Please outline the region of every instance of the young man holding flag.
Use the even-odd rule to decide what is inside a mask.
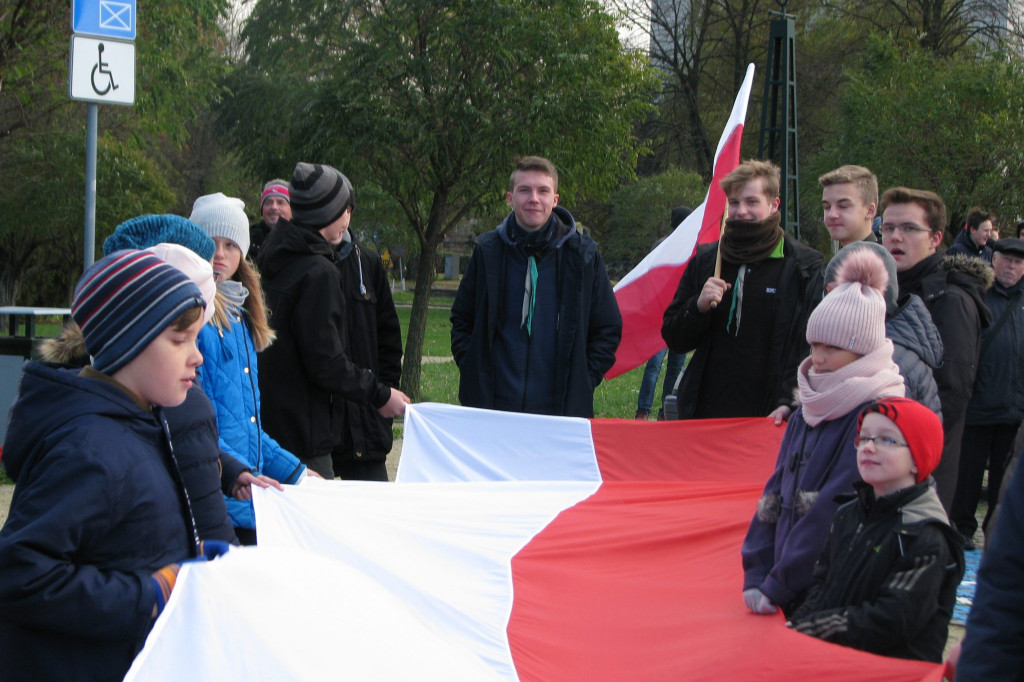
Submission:
[[[680,418],[772,416],[779,425],[790,414],[798,364],[809,353],[804,337],[808,315],[822,294],[823,256],[785,233],[780,225],[779,203],[780,176],[778,167],[768,162],[752,160],[740,164],[719,183],[728,197],[728,217],[721,240],[700,246],[684,271],[673,300],[664,314],[662,335],[670,350],[679,353],[695,351],[679,388],[678,401]]]

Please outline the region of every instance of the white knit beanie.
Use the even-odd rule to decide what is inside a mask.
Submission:
[[[195,201],[192,213],[189,219],[200,226],[212,237],[221,237],[229,239],[238,245],[244,257],[248,252],[250,245],[250,237],[248,219],[244,211],[244,202],[240,199],[226,196],[222,193],[218,193],[202,196]]]
[[[204,314],[204,324],[212,318],[215,310],[214,302],[217,291],[213,270],[209,261],[205,261],[192,250],[178,244],[170,243],[161,243],[145,250],[184,273],[199,288],[206,303]]]
[[[858,250],[844,259],[837,270],[835,281],[838,286],[828,293],[811,314],[807,324],[806,339],[811,344],[820,343],[851,351],[860,355],[865,355],[879,348],[885,341],[885,321],[886,309],[884,293],[889,277],[882,259],[875,253],[869,250]]]

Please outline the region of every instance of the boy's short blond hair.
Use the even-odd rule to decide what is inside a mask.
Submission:
[[[780,169],[773,162],[750,159],[740,164],[719,182],[727,197],[734,191],[739,189],[752,180],[759,178],[764,178],[764,192],[769,200],[773,200],[779,196],[780,188]]]
[[[818,179],[819,184],[824,188],[832,185],[850,183],[856,185],[865,206],[873,204],[877,206],[879,194],[877,177],[867,167],[847,164],[822,175]]]

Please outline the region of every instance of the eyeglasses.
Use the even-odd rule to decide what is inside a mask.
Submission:
[[[868,442],[873,443],[876,447],[893,448],[897,447],[908,446],[908,443],[899,441],[892,438],[883,436],[873,437],[865,437],[857,435],[854,440],[855,447],[859,448]]]
[[[897,231],[898,231],[903,235],[909,235],[916,232],[931,232],[930,228],[921,226],[911,222],[898,224],[888,223],[881,224],[879,230],[886,235],[890,235]]]

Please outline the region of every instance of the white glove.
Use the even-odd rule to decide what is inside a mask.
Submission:
[[[743,591],[743,597],[746,605],[753,613],[761,615],[768,615],[777,613],[778,609],[764,593],[759,588],[751,588]]]

